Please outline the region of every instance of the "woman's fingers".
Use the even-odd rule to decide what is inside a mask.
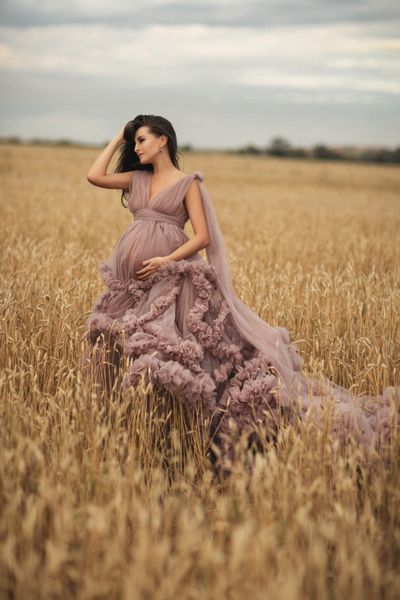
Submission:
[[[147,271],[143,270],[143,274],[142,272],[139,276],[139,271],[136,272],[137,278],[138,279],[145,279],[147,278],[157,270],[158,269],[152,269]]]

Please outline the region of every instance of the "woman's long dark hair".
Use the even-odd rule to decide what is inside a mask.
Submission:
[[[124,138],[127,142],[120,146],[119,157],[114,172],[118,173],[135,170],[145,170],[153,172],[153,166],[149,164],[142,165],[135,151],[135,136],[138,129],[143,126],[147,126],[151,132],[157,136],[166,135],[168,139],[167,146],[171,160],[176,168],[180,169],[178,158],[181,154],[178,150],[176,133],[171,123],[167,119],[157,115],[137,115],[134,119],[130,121],[125,125],[124,132]],[[125,209],[126,207],[122,199],[127,199],[128,190],[123,190],[121,196],[121,202]]]

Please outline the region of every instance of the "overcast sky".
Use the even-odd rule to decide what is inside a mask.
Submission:
[[[62,137],[93,143],[107,141],[129,120],[139,113],[163,115],[173,123],[180,144],[190,143],[196,147],[219,149],[254,143],[265,147],[275,135],[285,136],[293,145],[332,144],[373,144],[400,145],[400,0],[202,0],[194,3],[189,0],[62,0],[0,0],[0,48],[1,94],[0,135],[41,136],[54,139]]]

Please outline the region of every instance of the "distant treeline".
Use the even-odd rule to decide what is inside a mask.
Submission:
[[[293,146],[286,138],[277,136],[272,139],[269,145],[264,147],[251,144],[234,149],[226,149],[225,152],[237,154],[258,155],[267,155],[281,157],[327,160],[360,161],[378,163],[400,163],[400,145],[393,149],[385,147],[348,145],[339,145],[330,146],[320,143],[310,147]],[[79,142],[64,138],[53,140],[41,138],[22,139],[16,135],[7,137],[0,137],[0,144],[25,144],[82,147],[104,147],[108,142],[101,144],[91,144]],[[186,144],[178,147],[182,153],[198,150],[190,144]]]
[[[42,145],[62,146],[83,147],[99,147],[103,144],[91,144],[80,142],[75,141],[65,138],[54,139],[40,138],[21,138],[18,136],[4,136],[0,138],[0,144]]]
[[[255,145],[248,145],[235,151],[244,154],[265,154],[273,156],[299,158],[328,160],[359,161],[385,163],[400,163],[400,145],[394,149],[390,149],[385,147],[361,146],[353,145],[331,146],[322,143],[317,144],[310,148],[298,147],[292,146],[289,141],[282,137],[274,137],[268,146],[264,147],[260,147]]]

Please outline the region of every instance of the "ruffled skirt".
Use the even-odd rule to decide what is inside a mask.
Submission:
[[[110,266],[106,262],[100,261],[99,270],[106,287],[95,302],[85,325],[84,337],[88,343],[82,357],[82,367],[85,374],[90,375],[107,393],[111,390],[123,356],[127,358],[128,367],[122,375],[122,388],[151,383],[157,388],[171,393],[189,408],[198,409],[203,418],[210,418],[211,433],[218,428],[219,435],[229,434],[233,424],[237,433],[254,431],[258,424],[263,424],[274,438],[282,422],[296,426],[300,420],[309,419],[319,426],[322,421],[321,416],[329,394],[336,400],[337,413],[333,423],[333,430],[342,440],[349,430],[368,446],[380,423],[389,433],[391,393],[392,388],[386,389],[380,405],[373,401],[367,408],[339,386],[301,374],[301,370],[304,362],[290,339],[288,330],[283,327],[272,328],[278,333],[291,361],[293,369],[293,384],[290,389],[282,381],[274,365],[274,357],[266,355],[240,336],[232,321],[230,311],[219,290],[216,273],[213,267],[201,259],[191,257],[185,260],[167,262],[146,280],[130,279],[123,281],[114,277]],[[340,417],[342,426],[337,423]]]

